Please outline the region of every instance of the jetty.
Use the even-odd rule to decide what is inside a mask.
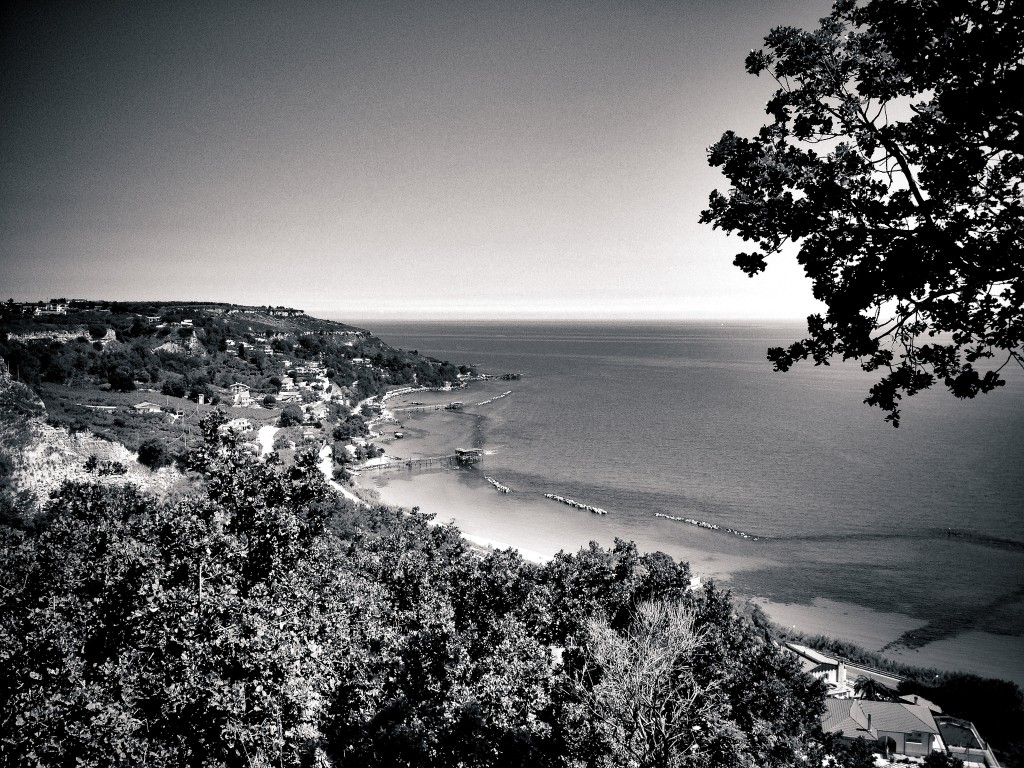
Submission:
[[[359,467],[358,470],[379,470],[383,471],[399,469],[414,469],[430,467],[435,465],[445,467],[454,467],[462,464],[457,455],[442,455],[444,456],[422,457],[407,459],[400,459]]]
[[[591,512],[592,514],[607,515],[607,511],[601,508],[586,504],[555,494],[545,493],[544,497],[562,503],[574,508]]]
[[[439,456],[410,458],[411,459],[395,459],[391,461],[357,467],[360,470],[379,470],[412,469],[430,467],[435,465],[453,467],[476,463],[483,457],[483,449],[456,449],[456,453]]]
[[[463,409],[464,403],[459,401],[456,401],[445,404],[435,404],[429,405],[420,403],[388,409],[393,413],[408,413],[438,411],[458,411]]]
[[[679,517],[661,513],[654,513],[654,517],[685,523],[706,529],[728,533],[742,538],[757,541],[759,537],[751,535],[745,532],[705,521],[699,520],[693,518]]]

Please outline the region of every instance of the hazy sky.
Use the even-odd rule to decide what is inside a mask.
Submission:
[[[191,299],[287,305],[344,316],[476,315],[488,317],[532,314],[706,317],[802,317],[815,306],[795,261],[781,262],[753,281],[730,264],[741,243],[696,222],[709,192],[724,180],[706,165],[706,149],[729,127],[750,135],[764,120],[763,106],[774,84],[743,73],[743,59],[773,25],[813,26],[830,6],[822,0],[432,2],[28,3],[0,19],[0,296],[32,301],[49,297]]]

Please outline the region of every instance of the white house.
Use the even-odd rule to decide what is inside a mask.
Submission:
[[[250,387],[243,383],[235,383],[230,385],[229,389],[233,401],[233,405],[238,406],[248,406],[251,402]]]
[[[826,684],[828,696],[838,698],[851,698],[854,692],[847,679],[846,665],[841,661],[834,659],[808,647],[794,643],[788,642],[785,647],[796,656],[801,664],[802,670],[820,679]]]

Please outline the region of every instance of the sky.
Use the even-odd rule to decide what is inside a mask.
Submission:
[[[743,242],[697,222],[710,192],[728,185],[706,162],[706,151],[727,128],[751,136],[766,119],[763,109],[774,82],[745,74],[742,60],[775,25],[814,27],[831,5],[823,0],[637,0],[410,2],[28,2],[5,9],[0,27],[0,296],[27,302],[58,297],[118,300],[189,300],[284,305],[339,317],[800,318],[817,309],[809,284],[790,253],[782,256],[751,280],[730,263]]]

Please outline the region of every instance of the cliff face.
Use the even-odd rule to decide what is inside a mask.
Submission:
[[[18,417],[22,420],[26,417],[35,417],[44,416],[46,411],[45,406],[40,398],[26,385],[13,379],[6,363],[0,356],[0,419],[6,420],[13,417]]]
[[[100,480],[105,483],[121,483],[130,482],[157,490],[166,488],[177,480],[179,474],[169,467],[154,473],[138,464],[136,455],[120,444],[100,439],[87,432],[70,433],[66,428],[50,426],[45,420],[46,409],[41,399],[27,386],[12,379],[6,363],[0,357],[0,455],[9,471],[6,476],[0,478],[0,483],[15,493],[28,492],[41,502],[66,481]],[[95,455],[99,465],[119,465],[124,468],[124,474],[92,474],[85,469],[86,460]]]

